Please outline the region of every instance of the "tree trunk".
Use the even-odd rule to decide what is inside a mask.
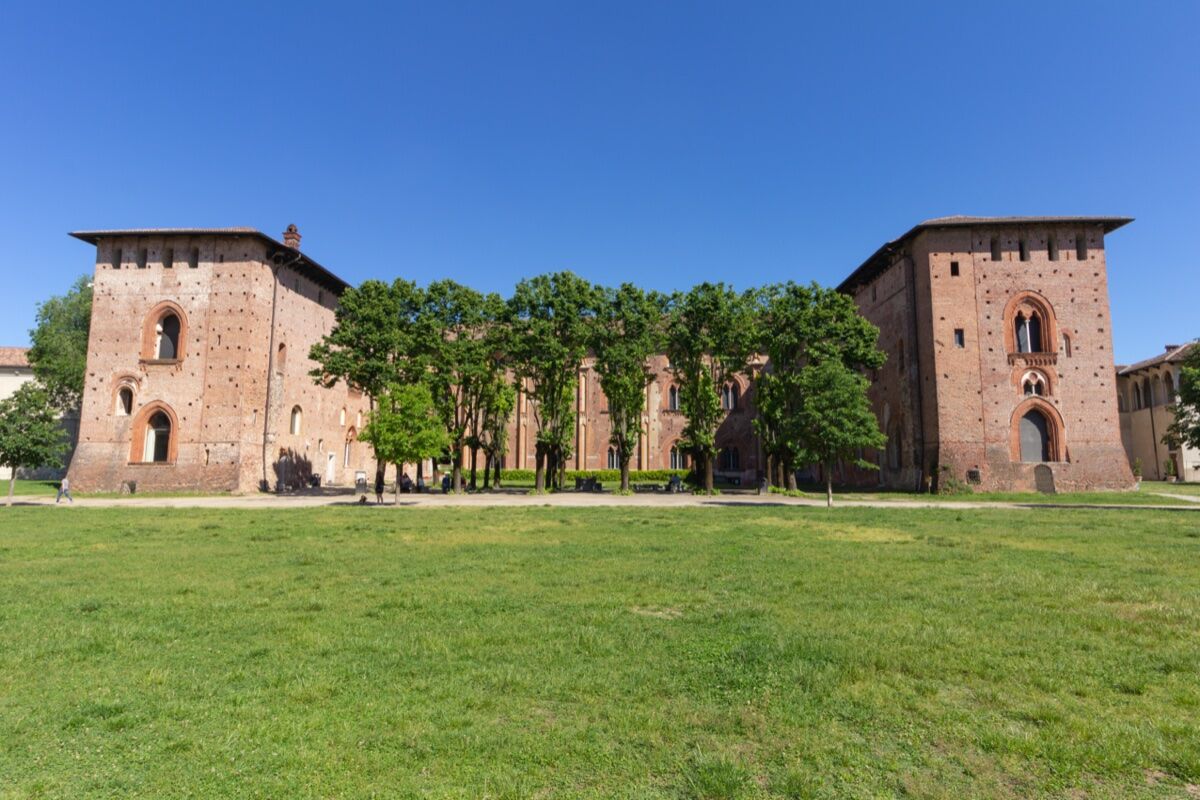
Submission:
[[[14,492],[16,479],[16,473],[17,469],[14,465],[11,469],[6,505],[10,507],[13,505]]]
[[[452,460],[452,478],[451,485],[454,492],[462,493],[462,464],[463,460],[461,444],[456,446]]]
[[[709,454],[704,454],[704,487],[707,494],[712,494],[714,489],[714,481],[713,460]]]
[[[832,470],[826,467],[825,469],[827,496],[827,507],[832,509],[833,503],[832,480]]]
[[[620,478],[620,491],[626,493],[630,491],[630,457],[624,456],[621,461]]]
[[[498,454],[494,460],[494,473],[493,488],[497,490],[501,489],[501,459]]]
[[[775,460],[773,455],[769,454],[765,454],[765,475],[769,486],[772,485],[774,480],[774,466]]]
[[[396,465],[396,477],[394,487],[394,504],[398,507],[400,502],[399,500],[401,477],[403,470],[403,464],[398,463]]]
[[[417,462],[416,471],[416,487],[418,491],[423,482],[423,458],[419,458]]]
[[[470,461],[470,471],[469,488],[474,491],[477,487],[477,458],[478,448],[472,446],[471,450]]]
[[[797,484],[794,466],[790,461],[782,461],[785,477],[785,483],[787,490],[797,490]]]
[[[489,453],[485,453],[485,461],[483,475],[483,490],[486,491],[490,489],[490,481],[492,462],[492,455]]]
[[[545,482],[546,454],[543,447],[540,443],[536,445],[535,484],[535,491],[539,493],[545,491]]]

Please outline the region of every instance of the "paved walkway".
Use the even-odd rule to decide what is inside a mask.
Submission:
[[[782,495],[733,492],[712,496],[686,494],[646,493],[622,496],[609,493],[589,493],[565,492],[533,496],[524,491],[515,490],[490,493],[400,495],[399,506],[407,507],[439,508],[456,507],[480,508],[493,507],[631,507],[652,508],[742,506],[780,506],[825,507],[824,498],[795,498]],[[360,496],[349,493],[321,492],[289,495],[264,494],[166,497],[79,498],[69,507],[174,508],[230,508],[263,509],[359,505]],[[835,507],[865,507],[895,509],[949,508],[954,509],[1028,509],[1045,508],[1150,509],[1200,512],[1200,499],[1181,495],[1160,495],[1187,502],[1183,504],[1158,505],[1047,503],[856,499],[853,495],[835,496]],[[53,496],[26,496],[16,498],[16,505],[31,506],[55,505]],[[382,508],[394,508],[396,497],[389,493]]]

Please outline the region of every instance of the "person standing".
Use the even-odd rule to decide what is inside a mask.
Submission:
[[[375,491],[377,502],[377,504],[383,504],[384,480],[382,472],[377,472],[375,484]]]
[[[65,475],[60,483],[60,487],[57,494],[56,500],[56,504],[58,504],[64,496],[73,504],[73,499],[70,493],[70,487],[69,480]]]

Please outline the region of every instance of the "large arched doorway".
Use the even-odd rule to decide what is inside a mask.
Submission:
[[[1044,414],[1036,409],[1031,409],[1020,418],[1019,427],[1020,457],[1022,462],[1031,463],[1047,462],[1051,460],[1051,450],[1050,427]]]

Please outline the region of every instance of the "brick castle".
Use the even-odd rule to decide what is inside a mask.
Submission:
[[[993,490],[1127,488],[1134,482],[1120,441],[1103,237],[1131,220],[1113,217],[947,218],[925,221],[875,252],[839,286],[881,330],[880,344],[889,361],[872,375],[871,399],[889,444],[882,453],[864,453],[880,471],[838,470],[843,481],[904,489],[935,489],[949,480]],[[327,389],[313,383],[308,349],[332,327],[337,300],[346,284],[300,250],[300,234],[290,225],[281,242],[249,228],[88,231],[71,234],[96,247],[93,316],[78,446],[70,467],[70,479],[79,491],[115,491],[134,481],[138,490],[248,491],[300,484],[313,474],[329,485],[347,485],[375,468],[369,446],[356,440],[369,400],[342,384]],[[726,417],[718,432],[717,475],[751,486],[766,467],[753,427],[754,383],[741,375],[721,391]],[[632,465],[635,469],[683,468],[688,459],[677,445],[684,425],[665,357],[654,357],[642,438]],[[574,469],[613,467],[604,397],[587,361],[580,369]],[[532,468],[535,427],[523,392],[519,393],[504,467]]]

